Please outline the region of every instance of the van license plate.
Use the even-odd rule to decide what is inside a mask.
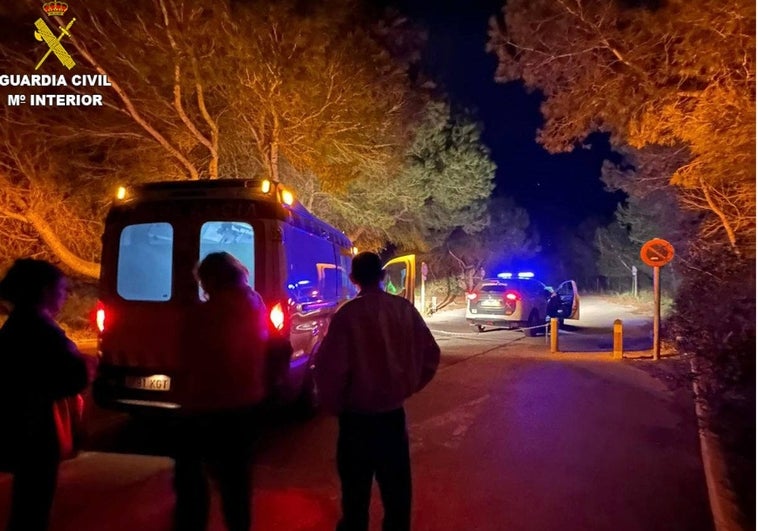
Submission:
[[[487,299],[482,301],[481,305],[487,307],[497,307],[501,306],[501,304],[499,300],[498,300]]]
[[[125,381],[125,386],[129,388],[135,389],[155,391],[169,391],[171,386],[171,377],[164,375],[149,375],[151,376],[127,377]]]

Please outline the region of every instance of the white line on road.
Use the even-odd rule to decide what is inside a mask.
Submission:
[[[442,414],[430,418],[418,423],[413,423],[410,431],[413,445],[419,447],[424,447],[424,439],[433,441],[448,448],[455,449],[459,447],[474,421],[479,415],[482,407],[490,397],[490,394],[485,394],[477,399],[467,402]]]

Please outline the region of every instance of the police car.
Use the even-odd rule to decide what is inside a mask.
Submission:
[[[525,335],[534,336],[544,332],[549,297],[555,292],[561,300],[554,316],[563,319],[579,319],[579,299],[576,283],[572,280],[564,281],[556,291],[535,279],[531,271],[517,273],[502,273],[493,279],[486,279],[477,285],[474,290],[466,294],[466,321],[480,332],[484,331],[486,326],[514,329],[523,327]]]

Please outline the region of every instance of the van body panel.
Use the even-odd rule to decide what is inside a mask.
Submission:
[[[100,348],[104,355],[104,361],[111,362],[115,365],[140,367],[148,371],[173,371],[178,366],[180,355],[177,347],[180,343],[183,326],[182,317],[185,310],[177,304],[155,303],[131,303],[119,305],[104,303],[109,310],[108,319],[108,327],[101,337]],[[133,319],[128,316],[139,314],[140,319]]]

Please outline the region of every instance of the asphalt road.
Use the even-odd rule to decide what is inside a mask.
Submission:
[[[433,383],[407,403],[414,472],[414,530],[419,531],[656,531],[711,531],[712,527],[691,396],[688,385],[653,376],[648,369],[655,362],[643,359],[615,361],[604,351],[550,354],[543,338],[526,338],[512,330],[472,334],[453,311],[434,315],[429,321],[443,348],[443,363]],[[171,462],[166,457],[139,455],[134,452],[159,454],[161,424],[133,424],[118,416],[105,416],[114,423],[101,433],[118,433],[117,437],[94,439],[89,451],[63,465],[51,531],[123,530],[168,531],[171,527]],[[303,422],[284,416],[269,419],[262,428],[254,479],[256,531],[325,531],[333,529],[338,516],[338,483],[334,467],[336,420],[321,416]],[[0,526],[7,509],[9,477],[0,475]],[[372,506],[372,530],[378,530],[382,511],[375,495]],[[211,530],[223,530],[216,505]]]

